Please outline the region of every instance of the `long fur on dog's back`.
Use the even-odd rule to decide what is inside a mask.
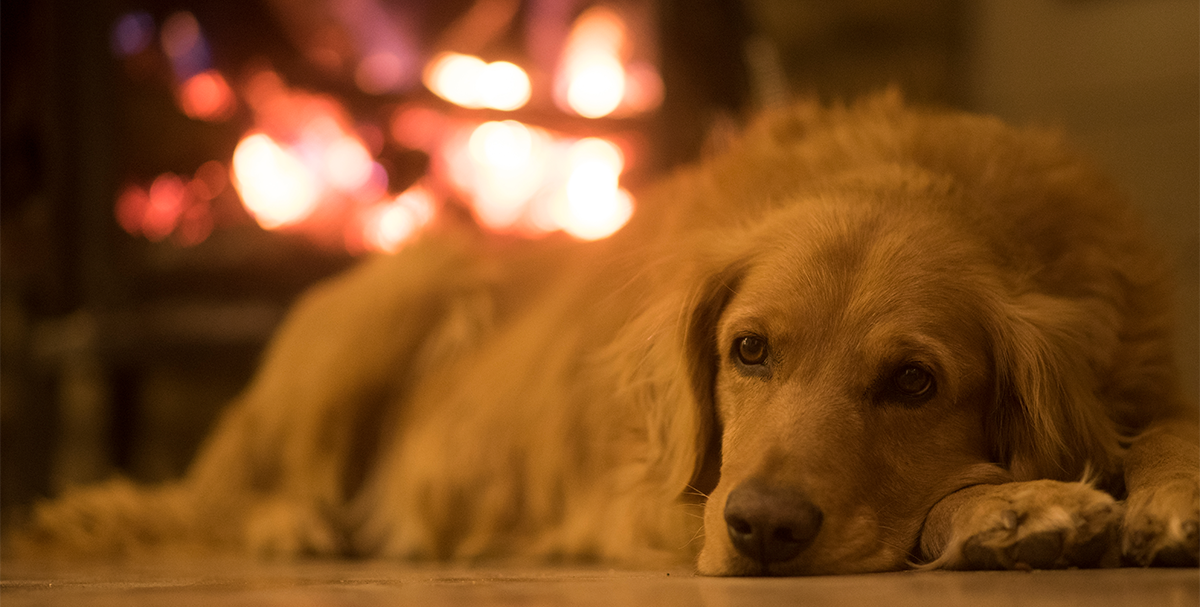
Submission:
[[[497,556],[599,558],[630,563],[692,558],[699,548],[699,508],[720,464],[712,399],[713,328],[756,224],[780,208],[848,193],[899,192],[959,218],[995,256],[993,319],[1003,407],[985,416],[994,459],[1015,478],[1077,478],[1088,465],[1104,476],[1118,472],[1125,441],[1156,418],[1183,411],[1171,383],[1166,274],[1161,259],[1145,247],[1128,207],[1108,182],[1068,151],[1056,135],[1009,129],[991,118],[907,110],[895,95],[884,95],[850,108],[793,107],[756,121],[730,150],[669,178],[643,196],[634,222],[614,237],[597,243],[484,241],[466,237],[430,238],[395,256],[375,259],[305,295],[275,338],[253,383],[223,418],[185,479],[166,488],[136,489],[121,481],[45,504],[18,543],[26,549],[104,554],[182,545],[273,554],[340,554],[463,559]]]

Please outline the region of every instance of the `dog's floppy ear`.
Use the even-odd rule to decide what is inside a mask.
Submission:
[[[716,374],[719,352],[716,333],[717,324],[723,311],[735,292],[744,272],[744,264],[731,264],[724,269],[709,276],[702,281],[689,307],[683,334],[683,348],[698,419],[695,468],[690,484],[696,491],[707,494],[717,485],[721,458],[721,430],[714,399]]]
[[[646,475],[653,484],[670,493],[670,498],[687,495],[697,498],[707,494],[716,485],[720,461],[720,438],[713,400],[717,350],[715,330],[721,311],[729,300],[741,274],[736,268],[720,271],[704,270],[721,264],[705,264],[693,260],[692,270],[661,278],[675,283],[672,287],[659,290],[665,296],[646,302],[646,307],[625,327],[608,349],[609,367],[614,373],[619,398],[638,410],[644,418]]]
[[[1116,312],[1101,302],[1058,297],[1037,293],[1026,293],[999,303],[992,325],[996,371],[996,397],[987,421],[986,433],[993,459],[1008,468],[1017,480],[1037,478],[1078,479],[1088,467],[1093,473],[1112,473],[1120,452],[1119,437],[1111,420],[1106,419],[1106,408],[1097,401],[1100,376],[1105,372],[1117,338],[1109,317]]]

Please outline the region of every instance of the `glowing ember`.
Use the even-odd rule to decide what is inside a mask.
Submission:
[[[642,62],[632,64],[626,67],[624,96],[621,102],[623,108],[635,113],[645,112],[653,110],[660,106],[663,100],[664,90],[662,79],[656,68],[650,64]]]
[[[341,136],[324,148],[324,174],[329,184],[336,189],[344,191],[354,191],[365,185],[372,176],[374,165],[371,155],[357,137]]]
[[[193,119],[209,121],[220,121],[229,118],[235,109],[234,94],[224,78],[217,70],[208,70],[190,77],[179,89],[179,102],[184,114]]]
[[[567,103],[576,113],[587,118],[598,118],[612,113],[618,106],[624,94],[625,76],[624,70],[619,61],[614,58],[600,55],[579,58],[573,67],[567,91]]]
[[[142,219],[142,232],[149,240],[157,242],[169,236],[174,230],[188,202],[188,193],[185,185],[180,177],[172,173],[164,173],[155,179],[149,189],[149,201]]]
[[[368,210],[364,225],[363,240],[369,248],[379,251],[392,253],[398,250],[422,227],[431,220],[434,212],[434,202],[429,192],[420,186],[414,186],[398,196],[390,202],[377,205]]]
[[[181,246],[193,246],[202,242],[210,235],[214,227],[214,223],[210,206],[206,204],[196,204],[187,208],[181,216],[178,228],[175,232],[174,241]]]
[[[193,183],[196,187],[203,186],[206,195],[198,196],[202,199],[207,200],[214,198],[222,193],[228,184],[228,171],[221,162],[211,160],[204,163],[195,171]]]
[[[528,75],[517,65],[503,61],[488,63],[477,57],[455,53],[442,53],[431,61],[425,73],[425,84],[432,92],[452,103],[467,108],[488,108],[506,111],[514,110],[524,106],[530,98],[531,87]]]
[[[619,176],[623,167],[623,159],[619,148],[606,140],[595,138],[586,138],[575,143],[568,154],[569,172],[564,193],[555,198],[550,214],[559,228],[580,239],[591,240],[607,237],[622,227],[632,215],[633,205],[631,196],[624,190],[618,187]]]
[[[134,184],[127,185],[118,197],[115,209],[115,215],[120,226],[130,235],[141,235],[154,243],[173,235],[173,241],[180,246],[193,246],[205,240],[214,228],[209,200],[218,194],[222,187],[207,183],[201,173],[211,173],[213,166],[220,167],[219,163],[210,162],[202,165],[194,179],[188,180],[172,173],[164,173],[155,178],[148,190]]]
[[[580,115],[589,118],[598,118],[612,113],[620,104],[625,92],[625,71],[621,61],[625,37],[625,25],[619,16],[609,8],[597,7],[589,10],[579,17],[571,33],[564,51],[559,77],[559,102]]]
[[[317,187],[305,166],[294,156],[282,148],[266,134],[258,133],[243,138],[233,153],[233,182],[246,207],[263,228],[272,229],[300,222],[311,214],[318,201]]]
[[[125,187],[117,199],[115,213],[118,224],[128,233],[134,235],[142,234],[142,222],[150,202],[149,196],[145,189],[139,186],[131,184]]]
[[[591,191],[569,187],[565,201],[560,199],[554,209],[554,217],[563,230],[575,237],[584,240],[596,240],[608,237],[625,225],[632,215],[633,207],[632,196],[623,189],[610,190],[606,189]]]
[[[367,125],[355,126],[342,105],[331,97],[290,89],[275,72],[265,70],[248,78],[245,97],[255,116],[258,133],[244,138],[235,152],[233,166],[234,182],[245,206],[264,229],[274,229],[301,223],[319,207],[334,210],[322,217],[346,216],[334,207],[349,205],[372,205],[387,197],[388,173],[377,161],[363,136],[378,140],[373,145],[382,152],[383,134],[378,128]],[[302,229],[327,237],[336,227],[320,222],[307,222]],[[340,226],[342,231],[357,231],[359,227]]]
[[[619,175],[624,170],[624,156],[619,147],[608,140],[593,137],[582,139],[573,144],[568,154],[568,160],[572,166],[577,167],[594,164],[600,165],[611,171],[615,175]]]
[[[477,83],[482,72],[486,67],[486,63],[477,57],[453,53],[444,53],[433,60],[426,72],[425,83],[430,90],[444,99],[460,106],[471,108],[479,107],[477,97]]]
[[[506,111],[511,111],[521,108],[529,101],[531,93],[531,85],[527,74],[518,66],[509,62],[499,61],[487,64],[480,76],[480,80],[478,84],[480,104],[484,107]]]
[[[474,159],[481,164],[500,169],[521,167],[529,162],[533,144],[533,136],[529,128],[517,121],[489,122],[482,124],[473,131],[469,141],[469,148]]]
[[[399,107],[391,119],[390,134],[396,142],[408,148],[432,151],[445,137],[445,133],[448,129],[446,117],[434,110],[418,106]]]
[[[484,123],[473,129],[466,142],[448,145],[445,151],[452,178],[471,198],[477,217],[486,227],[496,230],[511,230],[526,216],[530,200],[543,185],[547,169],[547,135],[540,130],[512,120]]]
[[[361,60],[355,72],[355,82],[359,89],[369,94],[382,94],[394,91],[401,86],[405,73],[403,62],[397,55],[391,52],[383,51],[369,55]]]

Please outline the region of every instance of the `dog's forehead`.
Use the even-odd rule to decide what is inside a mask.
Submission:
[[[865,212],[852,210],[798,215],[772,229],[764,230],[727,311],[735,319],[772,319],[794,325],[833,327],[849,322],[868,327],[891,318],[917,323],[946,321],[945,315],[969,314],[981,252],[937,217],[887,214],[874,209]]]

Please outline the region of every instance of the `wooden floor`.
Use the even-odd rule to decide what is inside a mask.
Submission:
[[[697,577],[687,570],[629,572],[604,569],[556,569],[424,567],[386,562],[346,562],[254,563],[224,560],[104,565],[0,562],[0,603],[5,607],[32,605],[138,606],[142,605],[293,606],[448,605],[502,606],[523,605],[696,605],[708,607],[740,605],[770,606],[787,604],[886,607],[957,605],[976,607],[1023,605],[1081,606],[1194,607],[1200,604],[1200,569],[1135,569],[1014,572],[909,572],[851,576],[771,579]]]

